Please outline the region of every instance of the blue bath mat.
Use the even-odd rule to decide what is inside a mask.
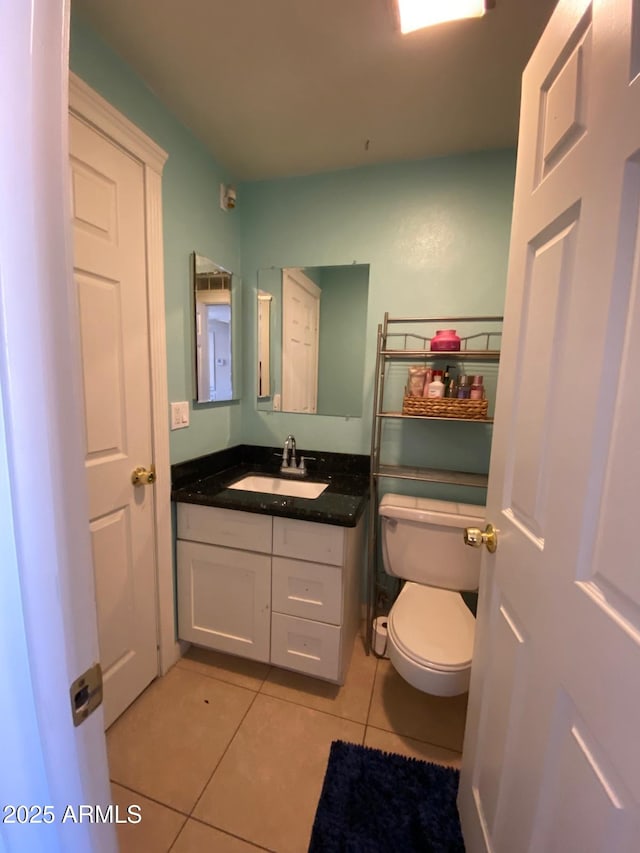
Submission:
[[[458,770],[342,741],[333,741],[327,769],[312,831],[309,853],[424,853],[463,853],[464,849],[456,803],[459,777]]]

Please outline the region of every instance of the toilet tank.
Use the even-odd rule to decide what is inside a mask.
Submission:
[[[384,568],[388,574],[426,585],[461,591],[478,589],[481,551],[466,546],[463,539],[464,527],[484,527],[484,515],[485,507],[388,493],[381,500],[379,510]]]

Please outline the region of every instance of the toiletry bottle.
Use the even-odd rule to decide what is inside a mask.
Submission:
[[[445,397],[446,395],[446,390],[449,384],[450,378],[450,367],[451,366],[447,365],[444,372],[442,379],[443,383],[445,387]]]
[[[433,370],[429,368],[426,371],[425,377],[422,394],[423,398],[428,396],[428,389],[433,379]]]
[[[470,387],[468,384],[468,377],[465,375],[461,375],[458,382],[457,399],[465,399],[469,398],[470,391]]]
[[[470,392],[469,396],[471,400],[482,400],[484,397],[483,375],[475,375],[470,388]]]
[[[408,396],[422,396],[426,371],[426,368],[417,366],[409,368],[408,391]]]
[[[428,388],[428,398],[440,398],[444,396],[445,387],[442,378],[442,371],[434,371],[433,379]]]
[[[457,398],[457,385],[456,380],[453,378],[451,378],[445,389],[445,398]]]

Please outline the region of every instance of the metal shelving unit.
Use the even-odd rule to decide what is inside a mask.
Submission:
[[[408,419],[429,420],[460,421],[478,423],[493,423],[493,418],[479,419],[474,419],[473,421],[469,421],[469,419],[431,416],[427,417],[423,415],[416,415],[404,414],[401,412],[393,412],[382,412],[377,415],[378,418],[395,418]]]
[[[502,332],[484,331],[461,338],[461,351],[432,352],[429,347],[430,337],[413,332],[389,331],[403,325],[444,325],[448,328],[466,324],[502,324],[503,316],[400,318],[391,318],[385,313],[383,323],[378,326],[376,356],[371,453],[368,562],[367,629],[367,650],[372,651],[373,621],[375,617],[378,594],[378,484],[383,478],[487,488],[487,475],[469,472],[381,463],[381,440],[383,423],[390,419],[461,422],[469,424],[492,424],[493,418],[476,419],[433,417],[424,415],[404,414],[400,411],[386,410],[384,406],[385,382],[389,366],[394,362],[406,360],[471,362],[499,362],[500,349],[492,347],[493,340]]]
[[[403,479],[408,480],[478,487],[486,487],[488,478],[485,474],[470,473],[429,468],[421,468],[398,465],[381,465],[374,475],[377,479],[384,478]],[[474,421],[478,423],[488,423],[491,421]]]

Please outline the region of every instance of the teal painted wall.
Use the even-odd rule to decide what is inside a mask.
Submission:
[[[392,315],[501,314],[504,301],[516,152],[495,151],[239,185],[237,210],[225,213],[218,206],[218,184],[234,179],[214,161],[201,143],[163,106],[137,75],[76,16],[72,18],[70,68],[114,105],[169,153],[163,179],[163,218],[169,400],[190,400],[191,427],[171,433],[171,456],[173,463],[241,442],[280,445],[288,432],[295,432],[300,448],[366,453],[370,450],[372,398],[376,329],[386,310]],[[313,416],[257,411],[255,392],[256,294],[259,269],[287,266],[316,267],[354,264],[370,264],[369,299],[363,328],[365,377],[362,389],[362,417]],[[242,313],[243,397],[238,403],[193,405],[192,333],[189,258],[194,249],[242,275]],[[384,443],[390,460],[487,471],[491,429],[473,424],[399,422],[386,428]],[[454,496],[477,502],[480,496],[472,490]],[[450,497],[446,487],[430,487],[437,497]],[[396,386],[401,389],[406,368],[395,375]]]
[[[515,169],[515,151],[504,150],[343,171],[329,174],[241,184],[237,201],[241,216],[243,273],[248,305],[245,315],[245,388],[255,389],[255,296],[258,269],[271,267],[370,264],[369,295],[365,332],[365,372],[362,419],[257,411],[254,394],[246,394],[242,411],[242,435],[244,442],[279,445],[289,432],[293,432],[299,447],[368,454],[370,447],[376,330],[386,310],[394,316],[501,315],[504,303]],[[384,441],[388,460],[483,472],[488,470],[491,428],[473,423],[405,422],[389,423]],[[455,496],[447,486],[429,486],[432,496],[481,502],[483,496],[473,489],[456,490]],[[406,365],[395,379],[401,384],[406,374]]]
[[[362,390],[364,374],[364,346],[360,346],[366,333],[367,300],[368,292],[368,266],[324,267],[320,273],[319,282],[322,292],[320,304],[318,392],[317,411],[333,415],[348,414],[362,416]]]
[[[173,401],[189,400],[191,410],[191,427],[170,433],[171,462],[177,462],[237,443],[241,432],[240,404],[193,404],[194,388],[192,370],[192,323],[190,287],[190,253],[195,250],[228,269],[240,272],[240,238],[239,215],[237,211],[222,211],[219,207],[219,184],[232,182],[232,177],[220,166],[215,163],[207,149],[177,120],[146,86],[142,80],[117,56],[75,14],[71,17],[70,69],[133,122],[169,154],[163,176],[163,217],[168,382],[169,399]]]

